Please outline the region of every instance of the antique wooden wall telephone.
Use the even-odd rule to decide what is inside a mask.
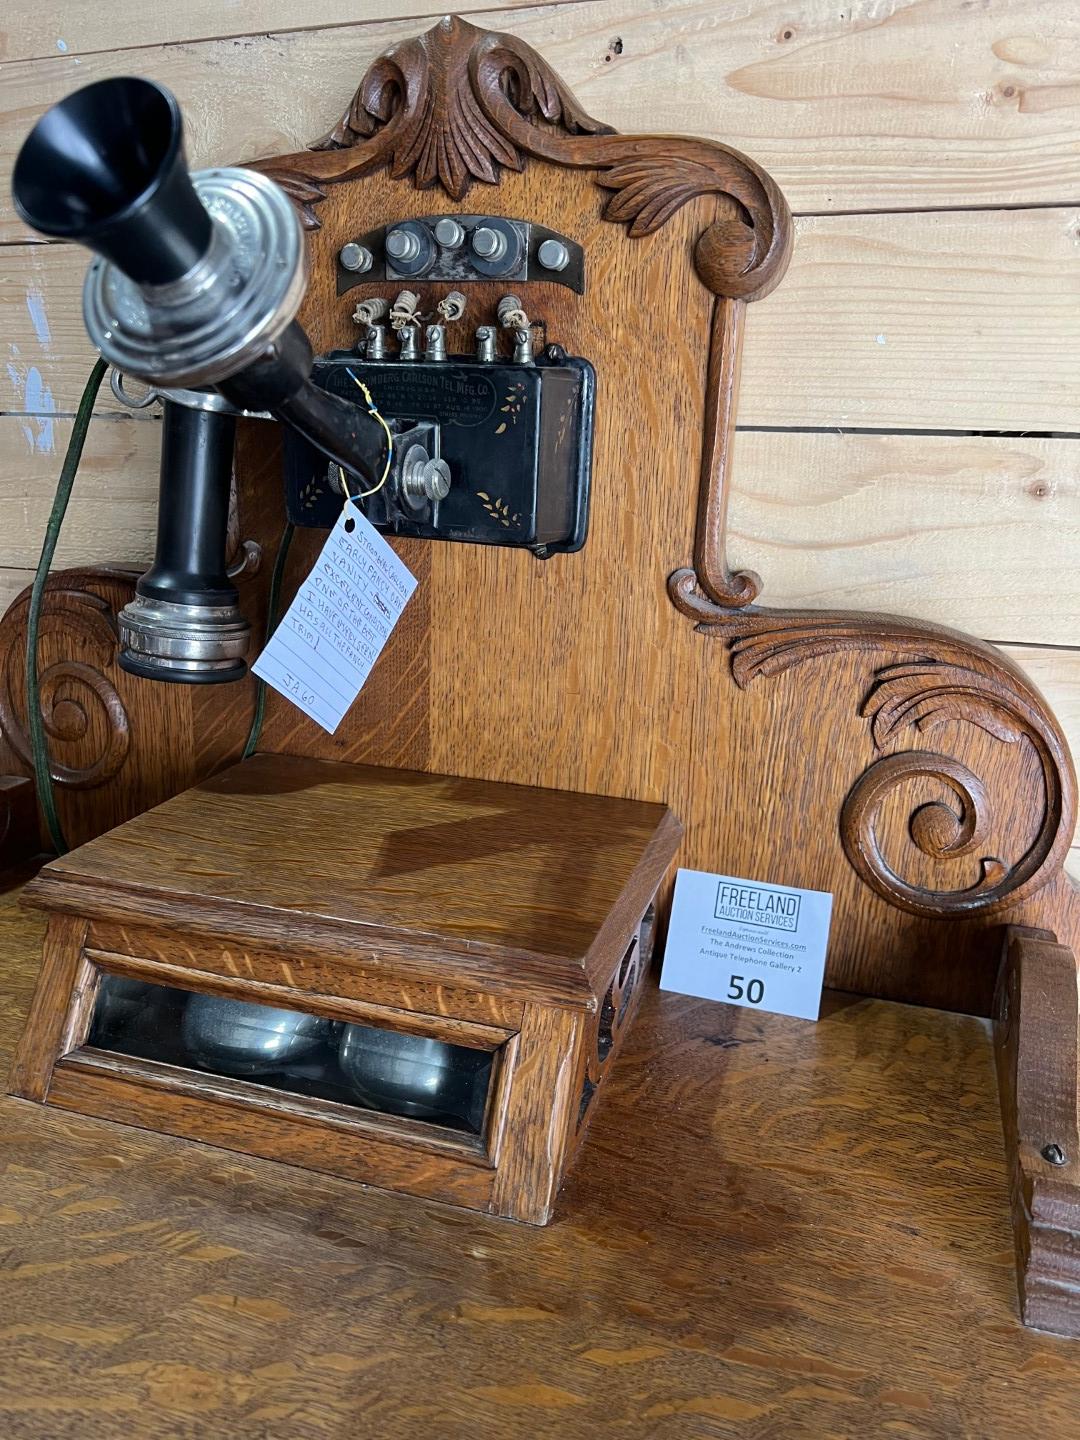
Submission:
[[[587,524],[594,385],[593,367],[551,342],[534,356],[532,325],[515,294],[501,297],[497,319],[514,334],[512,359],[499,360],[495,325],[476,325],[474,356],[448,355],[443,319],[464,320],[467,297],[451,287],[419,340],[419,296],[411,290],[356,306],[360,343],[313,361],[309,340],[295,318],[306,289],[308,259],[299,218],[277,183],[250,170],[218,168],[190,177],[185,167],[180,110],[171,94],[148,81],[124,78],[90,84],[47,112],[21,149],[12,182],[16,208],[29,225],[51,237],[80,241],[97,252],[84,288],[84,316],[91,339],[112,367],[117,398],[126,399],[125,376],[144,381],[165,406],[157,557],[119,617],[121,667],[144,677],[190,684],[243,679],[250,633],[225,570],[235,417],[274,416],[288,427],[286,478],[290,522],[325,529],[333,524],[352,476],[374,523],[392,534],[525,546],[540,556],[581,547]],[[337,293],[346,295],[362,275],[400,284],[494,280],[520,285],[536,277],[584,289],[582,246],[540,225],[485,215],[441,216],[383,227],[343,246],[337,260]],[[395,322],[394,343],[388,347],[385,319]]]
[[[1062,867],[1075,819],[1075,774],[1058,722],[1025,676],[991,647],[939,627],[887,615],[769,610],[759,577],[727,567],[724,529],[742,335],[749,307],[780,284],[791,252],[791,219],[775,182],[747,157],[704,139],[616,135],[584,112],[541,58],[520,40],[449,19],[375,60],[336,127],[310,150],[215,174],[194,181],[226,227],[237,195],[257,196],[280,228],[246,249],[257,212],[235,225],[234,274],[251,275],[277,235],[282,262],[222,360],[153,371],[187,342],[176,310],[158,319],[156,287],[178,286],[214,254],[174,147],[176,114],[155,86],[128,92],[152,121],[139,163],[162,175],[171,269],[139,275],[143,245],[94,263],[132,310],[117,364],[163,391],[213,385],[236,411],[235,506],[226,516],[227,428],[210,478],[180,452],[169,463],[203,496],[214,549],[158,558],[174,589],[112,569],[53,576],[42,615],[39,660],[59,810],[74,841],[140,816],[45,869],[31,892],[52,914],[41,985],[12,1084],[19,1094],[543,1221],[632,1014],[677,829],[661,801],[686,823],[680,864],[832,891],[835,906],[827,983],[847,990],[994,1014],[1026,1318],[1051,1329],[1080,1330],[1080,1148],[1076,1096],[1078,899]],[[100,975],[288,1009],[336,1025],[371,1024],[470,1050],[486,1089],[464,1125],[436,1132],[423,1117],[344,1119],[327,1093],[255,1103],[243,1078],[194,1084],[174,1059],[119,1054],[93,1040]],[[270,693],[255,760],[204,781],[243,752],[257,700],[252,684],[149,686],[128,670],[228,676],[239,669],[239,625],[265,628],[272,566],[246,564],[236,579],[242,622],[221,578],[226,559],[276,551],[286,518],[297,527],[284,589],[310,569],[346,487],[374,491],[365,506],[421,583],[391,644],[341,727],[330,737]],[[28,617],[25,597],[0,624],[10,854],[39,846],[18,667]],[[535,873],[540,850],[548,885],[523,937],[499,897]],[[159,601],[212,609],[175,649]],[[228,330],[235,295],[203,318],[192,295],[192,333]],[[270,178],[285,190],[306,228],[310,283],[303,294],[303,246]],[[58,233],[49,195],[22,194],[25,215]],[[593,797],[566,810],[522,786],[548,786]],[[295,879],[316,845],[323,888],[316,896]],[[448,909],[438,945],[422,921],[436,892]],[[102,312],[95,338],[107,355],[121,315]],[[162,858],[173,893],[137,864],[146,852]],[[395,468],[380,487],[387,449],[380,415],[391,429]],[[116,169],[134,164],[116,121]],[[381,844],[365,849],[362,805]],[[194,784],[155,814],[138,813]]]

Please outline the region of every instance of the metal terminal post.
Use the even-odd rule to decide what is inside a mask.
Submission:
[[[386,327],[380,324],[372,324],[367,331],[366,350],[366,358],[370,360],[384,360],[387,354],[386,339]]]
[[[477,361],[484,363],[494,363],[497,357],[497,332],[495,326],[486,325],[477,327],[475,337]]]
[[[400,361],[419,361],[421,357],[418,332],[414,326],[408,325],[399,331],[399,342],[400,346],[399,357]]]
[[[396,262],[408,262],[413,260],[420,254],[421,244],[419,239],[414,233],[401,229],[394,229],[387,234],[385,242],[386,253]]]
[[[425,334],[426,345],[425,352],[425,359],[430,362],[441,362],[447,359],[445,332],[444,326],[440,324],[432,324],[427,327]]]
[[[343,268],[352,272],[364,273],[372,267],[373,257],[369,249],[355,242],[347,242],[339,252],[338,259]]]
[[[450,249],[455,249],[460,247],[465,237],[464,227],[454,218],[450,216],[444,216],[437,220],[433,228],[434,237],[440,245]]]
[[[559,272],[565,269],[569,262],[570,256],[567,246],[561,241],[549,237],[538,246],[537,257],[542,267],[553,272]]]
[[[430,456],[424,445],[416,444],[409,448],[404,457],[401,474],[401,494],[410,508],[421,509],[430,504],[436,505],[448,495],[451,487],[451,473],[446,461],[438,456]]]
[[[472,247],[475,254],[479,257],[486,260],[495,261],[501,258],[507,249],[507,241],[505,235],[490,225],[482,225],[475,229],[472,236]]]
[[[389,312],[389,304],[386,299],[379,297],[372,297],[358,303],[352,317],[355,323],[359,325],[372,325],[384,319]]]
[[[531,331],[527,329],[518,329],[514,331],[515,342],[513,356],[513,363],[531,365],[535,362],[532,351]]]

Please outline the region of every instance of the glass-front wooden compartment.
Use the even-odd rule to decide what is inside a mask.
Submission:
[[[496,1052],[417,1033],[406,1033],[378,1024],[351,1023],[310,1012],[288,1009],[109,974],[102,974],[86,1041],[93,1049],[248,1082],[288,1094],[384,1114],[402,1116],[478,1136],[482,1131]]]

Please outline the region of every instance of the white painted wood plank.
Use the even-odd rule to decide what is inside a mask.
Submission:
[[[5,61],[73,57],[122,48],[155,46],[218,38],[242,38],[253,34],[350,26],[407,19],[420,31],[431,23],[432,11],[426,0],[261,0],[254,6],[247,0],[182,0],[166,6],[149,6],[140,0],[113,0],[106,6],[95,0],[66,0],[44,7],[29,0],[10,0],[0,34],[0,59]],[[458,0],[454,12],[465,16],[481,8],[479,0]],[[505,0],[501,7],[511,11],[533,0]]]
[[[1080,6],[1043,0],[847,0],[659,0],[647,7],[615,0],[520,9],[491,9],[471,17],[477,25],[511,30],[537,47],[595,115],[620,129],[706,135],[741,147],[774,173],[797,212],[1080,201],[1080,129],[1074,122],[1080,74]],[[386,45],[427,28],[424,19],[385,20],[386,8],[371,12],[376,23],[278,31],[274,14],[297,0],[247,8],[246,29],[257,20],[261,33],[236,36],[223,9],[232,38],[196,40],[209,0],[190,0],[164,11],[143,7],[130,29],[110,7],[68,2],[41,13],[42,28],[31,49],[75,36],[74,20],[83,10],[101,12],[94,53],[8,63],[0,71],[0,194],[7,196],[6,169],[35,116],[73,87],[108,74],[144,73],[173,87],[188,114],[190,157],[199,164],[227,162],[298,149],[327,131],[346,106],[365,68]],[[8,210],[0,239],[24,233]],[[160,33],[193,43],[144,44]],[[312,9],[307,24],[318,24],[324,9]],[[123,50],[99,49],[103,39]]]
[[[907,435],[848,435],[742,432],[736,437],[729,521],[729,555],[733,566],[752,568],[764,577],[763,603],[776,606],[880,610],[924,618],[994,640],[1080,646],[1080,441]]]

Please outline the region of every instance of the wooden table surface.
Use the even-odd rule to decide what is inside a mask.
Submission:
[[[5,1440],[287,1440],[351,1437],[779,1437],[1072,1437],[1080,1433],[1080,1344],[1023,1331],[1017,1318],[1006,1185],[988,1029],[980,1020],[834,995],[817,1026],[651,991],[551,1225],[540,1231],[13,1100],[0,1099],[0,1432]],[[42,924],[9,894],[0,899],[0,1061],[5,1067],[29,1000]]]

